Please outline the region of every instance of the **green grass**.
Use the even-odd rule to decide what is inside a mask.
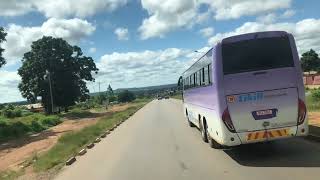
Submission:
[[[37,133],[56,125],[62,122],[59,116],[51,115],[48,116],[43,114],[38,113],[34,113],[23,117],[13,118],[11,119],[0,116],[0,142],[2,142],[6,141],[10,139],[17,138],[24,136],[28,134]]]
[[[181,94],[178,94],[171,96],[171,98],[182,100],[182,95]]]
[[[8,170],[9,171],[4,171],[0,172],[0,179],[3,180],[12,180],[16,179],[24,173],[24,171],[22,170],[18,171],[14,171]]]
[[[77,154],[77,152],[87,144],[93,141],[97,137],[102,134],[105,130],[109,129],[119,122],[127,119],[133,114],[146,104],[150,100],[143,99],[145,100],[137,100],[134,105],[127,109],[123,111],[114,113],[110,116],[101,118],[96,124],[85,128],[79,131],[75,132],[68,133],[59,138],[58,142],[55,146],[45,153],[39,156],[37,161],[33,164],[36,171],[45,171],[50,169],[54,167],[62,167],[66,160],[70,157]]]
[[[306,102],[307,110],[312,112],[313,111],[320,111],[320,102],[315,100],[314,97],[313,99],[311,94],[307,94],[309,95],[306,95]]]
[[[84,110],[79,108],[75,108],[73,109],[68,112],[64,114],[62,114],[63,117],[72,118],[87,118],[94,117],[94,113],[92,113],[88,110]]]

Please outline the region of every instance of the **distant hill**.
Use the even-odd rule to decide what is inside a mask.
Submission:
[[[156,90],[163,89],[167,89],[176,88],[177,86],[177,84],[169,84],[165,85],[151,86],[146,87],[130,88],[120,88],[115,90],[116,92],[125,91],[123,90],[128,90],[133,92],[138,91]]]
[[[168,84],[164,85],[150,86],[145,87],[141,87],[127,88],[120,88],[113,91],[116,93],[118,93],[125,90],[128,90],[135,93],[145,91],[155,91],[160,90],[158,91],[167,90],[171,90],[177,88],[177,84]],[[91,96],[94,96],[100,94],[97,92],[93,93],[90,93]],[[107,91],[102,91],[102,93],[106,92]]]

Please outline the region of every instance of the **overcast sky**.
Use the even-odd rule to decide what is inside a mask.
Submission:
[[[0,103],[23,100],[17,87],[20,78],[17,74],[17,70],[21,65],[21,59],[24,53],[30,50],[30,44],[44,35],[65,38],[69,43],[79,45],[87,55],[93,57],[100,71],[96,78],[101,84],[101,89],[105,90],[110,82],[114,89],[119,88],[144,86],[176,83],[179,76],[200,54],[193,51],[197,50],[203,52],[223,37],[249,32],[271,30],[284,30],[294,34],[297,44],[300,53],[312,48],[320,53],[320,15],[319,11],[320,1],[314,0],[303,1],[298,0],[158,0],[42,0],[0,0],[0,26],[4,27],[8,34],[7,41],[0,45],[5,49],[4,56],[8,63],[0,69]],[[91,92],[98,91],[98,83],[89,83],[88,86]]]

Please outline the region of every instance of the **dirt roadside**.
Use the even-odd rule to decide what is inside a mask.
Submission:
[[[107,110],[99,112],[100,113],[94,112],[98,115],[96,117],[88,118],[69,119],[65,118],[63,122],[60,124],[44,131],[40,133],[31,135],[27,137],[9,141],[5,143],[0,144],[0,172],[6,170],[18,170],[22,167],[22,163],[31,158],[37,154],[48,150],[56,144],[59,138],[65,133],[73,131],[77,131],[85,127],[95,124],[101,116],[102,117],[107,116],[113,112],[122,111],[128,108],[131,105],[125,104],[123,105],[118,105],[114,106]]]
[[[309,125],[311,125],[315,126],[320,127],[320,112],[309,112],[308,115]]]

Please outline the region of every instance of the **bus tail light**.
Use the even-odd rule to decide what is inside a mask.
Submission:
[[[300,99],[298,99],[298,120],[297,124],[299,125],[303,124],[304,120],[305,120],[306,114],[307,112],[305,103]]]
[[[230,116],[230,114],[228,110],[228,108],[226,108],[223,113],[222,115],[222,119],[224,123],[230,132],[234,133],[236,132]]]

